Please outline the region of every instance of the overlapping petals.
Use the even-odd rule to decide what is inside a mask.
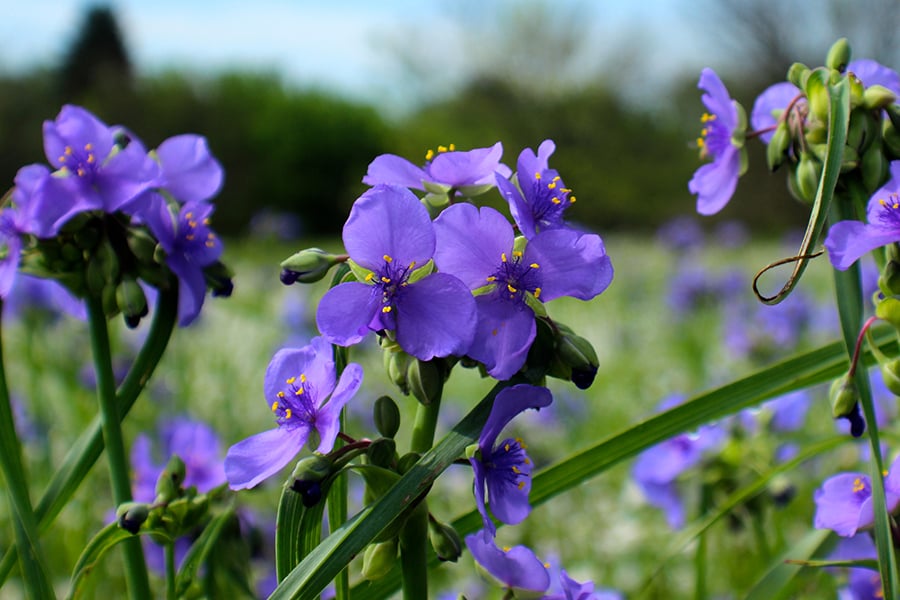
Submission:
[[[841,473],[826,480],[814,495],[816,510],[814,521],[815,528],[830,529],[841,536],[848,537],[855,535],[858,531],[871,527],[874,521],[872,498],[872,485],[869,476],[862,473]],[[896,460],[884,480],[886,508],[890,512],[894,511],[900,503],[900,469]]]
[[[465,537],[466,546],[472,554],[476,562],[503,585],[508,588],[533,592],[543,592],[550,586],[550,579],[547,567],[530,549],[522,545],[510,547],[499,548],[490,536],[485,536],[480,532],[476,532]]]
[[[339,432],[339,417],[342,408],[361,386],[363,373],[362,366],[350,362],[337,380],[331,347],[323,338],[314,338],[308,346],[297,349],[283,349],[277,352],[267,368],[264,384],[264,393],[270,408],[276,417],[278,428],[257,434],[230,447],[225,460],[225,472],[231,488],[237,490],[253,487],[285,467],[306,444],[313,431],[317,433],[319,441],[316,451],[325,454],[332,449]]]
[[[458,151],[454,149],[440,148],[437,154],[429,153],[426,164],[421,168],[408,160],[393,154],[385,154],[377,157],[369,166],[362,183],[373,186],[383,184],[401,186],[424,191],[426,184],[455,189],[470,186],[492,185],[494,181],[494,173],[499,170],[508,174],[509,169],[499,162],[503,151],[501,142],[497,142],[494,146],[466,151]]]

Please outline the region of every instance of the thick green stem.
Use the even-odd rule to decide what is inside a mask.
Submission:
[[[441,394],[438,394],[431,403],[426,405],[419,403],[417,408],[410,446],[411,451],[423,453],[426,452],[432,448],[439,413],[441,398]]]
[[[96,377],[101,426],[109,465],[111,485],[115,504],[119,505],[132,499],[130,484],[129,467],[120,425],[120,416],[116,401],[115,381],[112,366],[106,316],[99,298],[88,298],[86,302],[88,310],[88,317],[92,352]],[[151,599],[148,576],[142,548],[138,536],[122,541],[124,553],[126,578],[132,599]]]
[[[22,462],[21,449],[19,441],[14,425],[13,415],[2,356],[2,335],[0,335],[0,463],[5,481],[12,514],[16,545],[25,551],[19,555],[20,568],[28,597],[40,600],[54,597],[52,587],[49,582],[42,553],[39,545],[37,521],[31,504],[25,472]]]
[[[165,544],[164,549],[165,554],[166,588],[166,596],[167,600],[176,600],[177,596],[176,591],[176,576],[175,553],[175,546],[174,541]]]
[[[84,478],[101,455],[104,447],[99,415],[89,425],[72,447],[35,508],[39,534],[46,533],[59,513],[73,495]],[[120,420],[125,417],[161,359],[172,333],[177,315],[177,288],[160,292],[149,333],[145,342],[121,386],[117,398]],[[17,547],[13,546],[6,551],[0,563],[0,585],[7,578],[17,560]]]
[[[427,502],[424,498],[409,516],[400,534],[400,558],[402,573],[403,600],[427,600],[428,596],[428,517]]]

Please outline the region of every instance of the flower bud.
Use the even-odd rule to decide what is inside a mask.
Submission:
[[[398,461],[397,466],[397,471],[402,475],[408,472],[418,461],[421,457],[421,454],[416,452],[409,452],[401,457]]]
[[[172,454],[166,466],[160,474],[157,480],[155,491],[156,497],[154,502],[158,504],[168,504],[182,494],[181,486],[184,481],[186,473],[186,468],[182,459],[177,455]]]
[[[109,318],[113,317],[119,313],[118,303],[116,297],[117,285],[113,282],[108,282],[103,288],[101,292],[101,302],[104,314]]]
[[[806,85],[806,81],[811,72],[811,69],[803,63],[795,62],[789,68],[787,74],[787,80],[798,88],[800,89],[804,89]]]
[[[127,243],[131,251],[140,262],[147,264],[153,264],[157,246],[157,241],[146,229],[132,227],[127,230]]]
[[[429,514],[428,527],[428,533],[430,542],[439,560],[443,561],[456,562],[461,555],[463,546],[462,541],[458,533],[451,525],[440,522]]]
[[[281,280],[285,285],[290,285],[296,282],[305,283],[313,283],[322,279],[332,267],[341,262],[341,258],[336,255],[328,253],[318,248],[309,248],[301,251],[281,262],[282,273]]]
[[[313,455],[300,460],[295,467],[290,480],[290,489],[300,494],[304,506],[309,507],[313,506],[321,500],[322,493],[321,484],[332,472],[332,460],[326,456],[320,455]]]
[[[834,381],[830,389],[830,394],[832,405],[832,415],[834,419],[843,418],[850,422],[851,432],[852,437],[859,437],[864,433],[865,423],[860,412],[859,403],[859,394],[853,379],[847,376]]]
[[[786,122],[781,121],[775,129],[767,147],[767,163],[769,170],[774,172],[786,159],[791,140],[790,134]]]
[[[394,440],[389,438],[384,437],[372,441],[367,450],[367,456],[371,464],[385,468],[389,468],[394,464],[397,457],[396,450],[396,444]]]
[[[900,359],[895,359],[880,365],[880,369],[885,386],[896,396],[900,396]]]
[[[851,51],[849,43],[846,38],[840,38],[832,45],[828,52],[825,63],[828,68],[837,70],[842,73],[844,72],[849,61],[850,61]]]
[[[900,295],[900,262],[889,258],[878,280],[878,286],[880,291],[886,296]],[[885,310],[896,310],[892,307],[885,307]],[[882,302],[885,300],[878,300],[876,306]]]
[[[865,88],[862,106],[867,109],[882,109],[894,104],[897,100],[896,94],[884,86],[878,85],[873,85]]]
[[[847,76],[847,80],[849,84],[849,102],[851,110],[852,110],[863,105],[865,100],[865,87],[862,81],[853,73],[849,73]]]
[[[371,544],[367,546],[364,552],[362,570],[362,577],[367,580],[372,581],[380,579],[387,575],[393,568],[397,561],[398,544],[396,538],[380,543]]]
[[[137,534],[142,524],[148,519],[150,512],[150,507],[146,503],[132,502],[127,502],[122,504],[117,508],[116,515],[118,526],[132,534]]]
[[[149,313],[145,295],[143,290],[133,277],[125,277],[116,288],[116,303],[119,309],[125,317],[126,323],[131,328],[136,327],[141,318],[145,317]]]
[[[381,396],[374,402],[374,421],[376,428],[383,437],[388,438],[393,438],[399,429],[401,420],[399,408],[392,398],[388,396]]]
[[[827,122],[830,101],[828,89],[829,79],[829,70],[822,68],[817,68],[811,72],[803,89],[807,97],[809,109],[809,114],[819,121],[823,123]]]
[[[407,379],[410,391],[419,402],[424,405],[428,405],[440,398],[443,388],[444,379],[439,364],[436,360],[424,361],[416,359],[412,361],[407,372]]]
[[[558,352],[564,363],[572,368],[571,381],[580,389],[587,389],[592,385],[599,366],[599,360],[593,347],[589,341],[582,337],[571,333],[563,333],[558,339]]]
[[[882,142],[888,159],[895,160],[900,157],[900,133],[893,123],[890,119],[883,119],[882,124]]]
[[[217,297],[230,297],[233,291],[233,282],[232,280],[233,274],[229,268],[220,261],[216,262],[204,268],[203,273],[207,286],[211,291],[212,296]]]
[[[875,308],[875,316],[889,323],[900,331],[900,299],[890,296],[878,302]],[[888,263],[888,267],[893,263],[896,265],[893,260]],[[886,271],[889,269],[886,266]]]
[[[797,189],[804,201],[812,203],[815,199],[818,187],[821,169],[821,163],[814,158],[808,153],[802,153],[794,175]]]
[[[408,395],[410,392],[407,375],[413,358],[401,350],[384,350],[382,353],[383,361],[385,370],[390,381],[395,384],[404,395]]]
[[[864,187],[868,190],[873,191],[877,190],[883,184],[887,178],[889,169],[889,163],[885,159],[881,142],[871,144],[862,156],[860,162],[860,173]]]
[[[849,121],[847,139],[846,144],[862,152],[871,144],[871,122],[867,111],[856,110],[851,112]]]

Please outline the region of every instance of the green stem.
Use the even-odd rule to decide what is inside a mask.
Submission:
[[[98,415],[81,435],[69,451],[62,465],[55,473],[35,509],[39,534],[44,534],[49,530],[56,517],[74,494],[80,484],[101,455],[104,447],[100,419]],[[148,336],[120,389],[117,398],[120,420],[125,417],[161,359],[172,333],[177,315],[177,288],[161,291],[159,296]],[[12,546],[5,553],[0,564],[0,585],[8,577],[17,561],[17,546]]]
[[[427,503],[424,498],[409,516],[399,535],[400,547],[400,558],[402,573],[402,580],[403,600],[427,600],[428,596],[428,516]]]
[[[119,410],[116,403],[115,381],[112,366],[106,316],[99,298],[89,297],[86,301],[93,359],[96,376],[101,425],[109,467],[114,501],[117,506],[132,499],[130,484],[129,466],[121,429]],[[147,570],[142,548],[138,536],[122,541],[124,553],[126,578],[132,599],[151,599]]]
[[[701,533],[697,539],[697,544],[694,556],[695,576],[695,591],[694,596],[695,600],[703,600],[708,597],[706,586],[707,576],[706,561],[707,549],[707,537],[705,533]],[[700,491],[700,519],[706,518],[711,505],[711,490],[709,485],[703,484]]]
[[[165,544],[164,548],[165,556],[166,588],[166,596],[167,600],[176,600],[176,581],[175,546],[174,541]]]
[[[44,558],[39,545],[37,523],[31,503],[25,471],[22,462],[21,447],[14,425],[13,415],[2,356],[2,335],[0,335],[0,465],[6,485],[13,521],[16,546],[26,550],[20,556],[20,567],[28,597],[41,600],[55,597],[47,575]]]
[[[418,404],[410,445],[410,451],[424,453],[432,448],[439,413],[441,398],[442,394],[438,394],[431,403],[426,405],[421,403]]]
[[[345,523],[348,518],[348,484],[346,476],[339,476],[333,483],[328,495],[328,502],[327,506],[329,525],[329,531],[334,531]],[[349,569],[344,568],[334,582],[335,586],[335,600],[348,600],[350,596]],[[346,416],[343,408],[340,417],[340,430],[344,431]],[[338,440],[335,445],[336,449],[344,446],[343,440]],[[344,365],[340,363],[339,367],[342,371]]]

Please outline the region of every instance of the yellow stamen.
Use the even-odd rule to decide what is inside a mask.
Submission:
[[[78,168],[77,171],[76,170],[78,176],[83,176],[87,173],[86,172],[83,168]]]
[[[533,296],[534,294],[535,299],[539,299],[540,295],[542,291],[542,288],[538,287],[535,290]]]
[[[434,156],[434,152],[431,148],[425,153],[425,157],[426,161],[431,161]]]
[[[84,148],[86,151],[90,151],[93,149],[93,145],[90,143],[86,143],[84,147]]]
[[[285,412],[285,417],[286,419],[290,419],[292,416],[292,411],[289,407]]]
[[[393,260],[393,258],[386,254],[383,257],[383,258],[387,263],[391,263]]]
[[[295,396],[300,396],[304,393],[304,389],[301,387],[299,387],[295,393]]]
[[[374,277],[374,273],[369,272],[365,277],[365,281],[367,282],[371,282]]]
[[[504,446],[504,450],[507,452],[509,452],[510,448],[510,444],[508,443],[507,442]]]
[[[501,261],[505,263],[506,261],[507,263],[507,257],[506,253],[502,253],[501,256]]]
[[[507,546],[502,546],[504,547],[502,549],[504,553],[506,553],[510,552],[511,548],[512,547]]]
[[[496,277],[494,276],[490,276],[485,279],[489,282],[492,282],[496,281]]]
[[[277,394],[277,397],[282,398],[286,397],[285,396],[285,394],[283,391],[279,391]]]
[[[572,196],[568,198],[570,204],[572,204],[576,202],[576,197],[574,196]]]
[[[306,374],[302,374],[301,373],[300,378],[301,383],[306,383],[307,381],[307,377],[304,375]]]
[[[536,180],[540,180],[541,178],[541,174],[540,172],[536,172],[534,176]]]
[[[451,143],[450,145],[449,143],[449,150],[451,151],[455,151],[455,144]]]
[[[716,119],[716,115],[707,113],[704,113],[701,117],[701,122],[705,123]]]
[[[546,187],[551,190],[555,189],[557,186],[558,185],[554,182],[551,183]]]
[[[558,205],[562,202],[561,201],[559,198],[555,197],[552,199],[552,203]]]
[[[446,146],[440,145],[438,147],[438,151],[439,153],[443,153],[448,151],[448,149]]]
[[[880,205],[884,206],[886,205],[886,201],[884,199],[880,199],[879,201]]]
[[[520,472],[520,471],[517,466],[513,465],[512,467],[512,471],[516,474],[519,474]]]
[[[185,218],[188,220],[192,220],[194,217],[194,215],[192,211],[190,211],[185,214]]]
[[[852,490],[854,492],[859,492],[864,490],[866,485],[862,482],[861,478],[858,477],[854,479]]]
[[[537,263],[531,263],[529,266],[534,269],[538,269],[539,268],[539,264]]]
[[[390,278],[383,276],[380,278],[383,283],[389,283],[391,282]]]
[[[525,481],[519,481],[517,485],[517,487],[520,491],[521,490],[525,487]]]
[[[92,164],[95,162],[95,157],[93,153],[92,153],[88,155],[87,163]]]
[[[515,294],[517,291],[517,289],[511,285],[509,284],[507,284],[507,288],[510,293]]]
[[[279,404],[277,401],[272,403],[271,408],[272,412],[276,411],[279,405]]]
[[[195,239],[195,235],[193,234],[188,234],[184,237],[189,241],[193,241]]]
[[[496,336],[498,334],[498,330],[496,328],[492,330],[492,336]]]
[[[382,312],[386,314],[391,312],[392,308],[391,306],[386,306],[382,308]]]
[[[205,246],[209,248],[213,248],[215,246],[215,242],[210,240],[209,239],[206,243],[205,241]]]
[[[296,377],[291,377],[286,380],[286,384],[290,385],[294,383],[296,381]]]
[[[527,445],[523,442],[522,438],[516,436],[515,441],[519,443],[520,447],[524,450],[528,449],[527,448]]]
[[[66,146],[64,151],[66,156],[70,156],[73,154],[73,150],[70,146]]]
[[[513,256],[517,258],[521,258],[523,253],[520,251],[513,251]]]
[[[527,457],[525,457],[523,462],[527,465],[530,465],[531,463],[530,459]]]

